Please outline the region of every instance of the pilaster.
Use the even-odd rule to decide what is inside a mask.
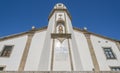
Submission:
[[[91,40],[90,35],[91,37],[90,33],[86,33],[86,31],[84,34],[87,40],[88,45],[90,52],[93,63],[94,67],[94,71],[100,71],[98,62],[97,61],[97,60],[94,50]]]
[[[22,58],[20,63],[18,71],[24,71],[24,69],[26,62],[29,50],[32,40],[33,36],[35,31],[33,30],[32,30],[28,33],[28,37],[25,48],[23,52]]]

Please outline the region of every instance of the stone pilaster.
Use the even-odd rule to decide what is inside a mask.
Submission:
[[[120,42],[116,42],[116,44],[120,52]]]
[[[24,49],[23,53],[19,67],[18,71],[24,71],[24,69],[26,62],[29,50],[33,36],[35,31],[33,30],[31,30],[28,34],[28,36],[25,48]]]
[[[88,45],[90,52],[93,63],[94,67],[94,71],[100,71],[98,62],[97,61],[97,60],[94,50],[90,37],[90,34],[88,33],[84,33],[85,36],[87,40]]]

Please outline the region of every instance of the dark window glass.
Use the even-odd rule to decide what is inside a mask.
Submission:
[[[115,53],[113,53],[111,48],[104,48],[104,52],[106,56],[107,59],[116,59],[115,55],[113,54]]]
[[[5,46],[2,52],[1,56],[5,57],[9,57],[11,53],[13,46]]]
[[[0,67],[0,71],[3,71],[4,67]]]
[[[111,67],[111,70],[114,71],[120,71],[120,67]]]

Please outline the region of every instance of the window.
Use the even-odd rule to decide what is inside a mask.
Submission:
[[[0,67],[0,71],[3,71],[4,69],[4,67]]]
[[[2,57],[9,57],[11,53],[13,46],[4,46],[4,48],[1,54]]]
[[[115,53],[113,53],[111,48],[104,48],[104,52],[106,56],[107,59],[116,59],[115,55],[113,54]]]
[[[111,70],[114,71],[120,71],[120,67],[111,67]]]

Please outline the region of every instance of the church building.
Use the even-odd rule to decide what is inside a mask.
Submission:
[[[59,71],[86,71],[94,72],[105,71],[111,71],[109,72],[116,71],[120,71],[120,41],[118,40],[113,39],[97,34],[88,31],[87,28],[81,29],[77,28],[73,26],[71,20],[72,18],[69,12],[64,4],[60,3],[59,3],[55,5],[48,18],[48,26],[43,27],[39,28],[38,29],[34,27],[29,31],[24,32],[4,37],[0,38],[0,71],[10,71],[20,71]],[[35,72],[33,73],[37,73],[39,72]]]

